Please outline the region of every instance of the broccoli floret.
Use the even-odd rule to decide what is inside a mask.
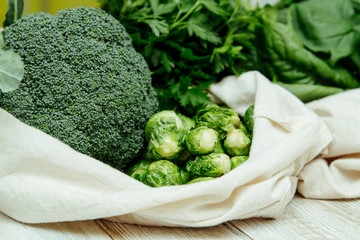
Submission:
[[[144,130],[146,122],[158,109],[158,102],[155,91],[151,85],[151,76],[147,64],[141,55],[134,50],[130,38],[125,29],[118,21],[101,9],[82,7],[62,10],[55,15],[40,13],[29,15],[17,21],[3,31],[4,40],[6,45],[13,48],[22,58],[25,64],[25,74],[19,88],[12,92],[0,95],[0,107],[9,112],[26,124],[37,128],[62,141],[74,149],[104,162],[118,169],[122,169],[131,161],[138,156],[144,145]]]

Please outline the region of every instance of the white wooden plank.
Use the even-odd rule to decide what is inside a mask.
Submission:
[[[264,239],[269,240],[274,239],[278,240],[287,239],[306,240],[310,239],[345,240],[358,239],[360,235],[360,199],[356,200],[328,201],[306,199],[296,196],[285,210],[285,211],[277,220],[256,218],[250,219],[233,221],[217,226],[206,228],[180,228],[152,227],[117,223],[104,220],[41,224],[25,224],[15,221],[0,213],[0,239],[8,240],[35,240],[40,239],[63,240],[71,239],[75,240],[91,239],[89,240],[129,239],[161,240],[182,239],[239,239],[250,240],[248,239],[260,240]]]
[[[99,220],[98,223],[108,234],[112,239],[137,240],[176,240],[201,239],[205,240],[214,239],[236,239],[249,240],[251,239],[237,229],[232,226],[233,225],[224,224],[212,227],[204,228],[184,228],[162,227],[153,227],[137,225],[127,224],[122,224],[103,220]]]
[[[255,218],[244,220],[233,221],[230,223],[245,233],[255,240],[263,240],[261,239],[271,240],[294,239],[299,240],[303,239],[306,240],[311,239],[342,240],[359,239],[360,233],[360,200],[336,200],[331,201],[306,199],[299,196],[296,196],[287,207],[282,215],[277,219],[265,219]]]
[[[107,240],[111,239],[97,224],[95,221],[67,222],[62,223],[40,224],[26,224],[18,222],[0,213],[0,240],[48,240],[46,239],[54,240],[62,240],[67,239],[74,240]]]
[[[178,228],[154,227],[117,223],[104,220],[88,221],[69,222],[42,224],[26,224],[18,222],[0,213],[0,240],[10,240],[14,239],[19,240],[40,240],[44,239],[59,240],[65,240],[69,239],[74,240],[97,240],[120,239],[132,239],[130,240],[144,239],[169,240],[174,239],[178,240],[185,239],[202,239],[206,240],[211,239],[236,239],[251,240],[249,238],[231,225],[227,224],[217,226],[208,228]]]

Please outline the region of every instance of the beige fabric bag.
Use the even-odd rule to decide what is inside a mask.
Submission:
[[[216,225],[229,220],[253,217],[267,217],[274,218],[280,215],[295,193],[298,181],[297,177],[304,165],[316,157],[332,140],[331,134],[323,121],[296,98],[282,88],[272,83],[258,72],[249,72],[238,77],[229,77],[217,84],[211,86],[212,93],[242,114],[249,105],[255,104],[255,121],[254,136],[249,160],[224,176],[214,180],[187,185],[151,188],[96,160],[75,151],[61,142],[38,130],[23,124],[5,111],[0,109],[0,211],[22,222],[34,223],[81,220],[99,218],[110,218],[111,220],[150,225],[202,227]]]
[[[333,136],[333,140],[318,158],[305,166],[299,177],[299,182],[298,191],[304,196],[310,198],[335,199],[344,198],[360,198],[360,89],[356,89],[311,102],[307,106],[320,116],[322,120],[326,123]]]

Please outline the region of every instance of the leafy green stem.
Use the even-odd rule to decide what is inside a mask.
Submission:
[[[190,16],[201,4],[201,1],[197,1],[192,7],[183,17],[176,21],[171,25],[170,30],[171,30],[177,27],[178,26]]]

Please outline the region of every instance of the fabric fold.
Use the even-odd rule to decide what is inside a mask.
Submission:
[[[82,220],[101,218],[108,218],[114,221],[118,221],[148,225],[206,227],[219,224],[230,220],[257,217],[275,218],[280,215],[295,193],[297,185],[297,176],[305,165],[321,152],[332,139],[329,129],[323,121],[300,101],[284,89],[272,83],[257,71],[242,74],[240,77],[228,77],[210,87],[210,91],[219,99],[243,115],[247,107],[254,104],[254,135],[249,159],[237,168],[223,176],[214,180],[185,185],[151,188],[131,178],[123,173],[72,149],[63,143],[36,129],[22,123],[4,110],[0,110],[0,211],[17,220],[28,223],[35,223]]]
[[[333,139],[320,155],[317,159],[306,165],[299,176],[299,182],[298,191],[305,197],[310,198],[329,199],[360,198],[360,89],[355,89],[321,99],[307,104],[307,107],[312,110],[325,122],[333,137]]]

